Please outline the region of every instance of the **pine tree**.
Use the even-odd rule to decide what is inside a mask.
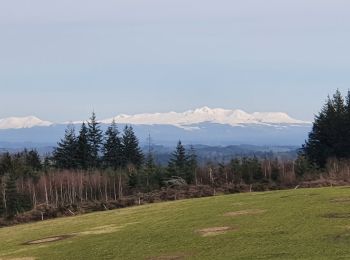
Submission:
[[[55,163],[56,167],[63,169],[73,169],[77,167],[76,153],[77,149],[77,142],[75,134],[75,130],[73,125],[69,125],[65,131],[65,135],[63,139],[59,142],[57,148],[54,150],[53,155],[53,159]]]
[[[188,159],[188,168],[186,180],[189,183],[193,183],[193,182],[195,178],[198,165],[196,152],[194,147],[191,145],[189,154]]]
[[[307,142],[303,147],[303,152],[302,156],[304,156],[312,163],[322,168],[326,167],[327,160],[333,157],[339,159],[348,157],[349,149],[348,136],[349,130],[346,126],[346,121],[348,108],[344,103],[344,99],[339,91],[337,91],[331,100],[330,96],[319,114],[315,117],[315,121]]]
[[[103,146],[103,158],[104,166],[116,169],[120,168],[122,166],[123,158],[123,151],[118,129],[116,124],[114,120],[113,120],[112,124],[109,126],[105,134],[105,142]]]
[[[16,181],[15,177],[13,174],[9,174],[8,178],[7,176],[6,187],[6,215],[10,218],[16,215],[19,211],[20,206],[19,203],[18,198],[19,196],[17,192]]]
[[[93,112],[89,122],[88,123],[88,139],[90,147],[90,166],[91,168],[95,168],[99,167],[100,163],[100,155],[102,143],[103,136],[102,131],[100,127],[100,124],[97,122],[95,113]]]
[[[176,149],[172,155],[168,164],[168,171],[171,176],[181,177],[182,178],[187,181],[188,177],[188,159],[186,153],[185,147],[182,144],[180,140],[177,145]]]
[[[80,129],[79,134],[77,141],[77,155],[76,153],[77,163],[79,168],[85,170],[87,170],[89,166],[90,154],[91,148],[89,144],[88,137],[88,130],[86,126],[85,122],[83,122]]]
[[[152,178],[153,177],[155,176],[157,169],[154,159],[153,153],[152,142],[151,136],[149,134],[148,141],[148,152],[146,158],[145,166],[144,170],[146,177],[146,185],[148,189],[150,186],[150,182]]]
[[[33,171],[36,172],[40,171],[42,169],[42,165],[41,160],[39,153],[35,150],[32,150],[26,153],[25,154],[26,165]]]
[[[136,168],[140,168],[142,164],[143,160],[144,157],[140,147],[139,146],[139,142],[133,130],[132,126],[126,126],[123,133],[122,140],[123,153],[124,157],[124,161],[123,165],[126,166],[130,164],[136,167]]]
[[[3,179],[1,175],[0,176],[0,218],[4,216],[6,212],[5,203],[5,196],[4,198],[5,191],[4,193],[5,189],[5,183],[3,183]]]
[[[343,155],[347,158],[350,158],[350,118],[350,92],[349,90],[346,99],[345,111],[344,122],[343,131],[344,129],[344,148],[343,146],[344,152],[345,154]]]

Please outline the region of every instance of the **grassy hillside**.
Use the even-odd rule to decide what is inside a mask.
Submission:
[[[314,189],[243,194],[163,203],[119,210],[86,215],[0,229],[0,259],[157,259],[324,259],[348,258],[350,254],[350,188],[325,188],[323,189]],[[62,236],[60,241],[48,241],[58,239]]]

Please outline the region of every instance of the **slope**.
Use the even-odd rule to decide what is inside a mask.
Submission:
[[[0,229],[0,259],[155,259],[307,259],[326,259],[345,258],[350,255],[350,194],[348,188],[324,188],[303,190],[283,191],[222,196],[157,204],[55,220]],[[61,240],[56,241],[58,235]]]

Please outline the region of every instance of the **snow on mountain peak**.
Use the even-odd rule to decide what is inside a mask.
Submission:
[[[179,113],[175,112],[163,113],[127,115],[120,115],[110,119],[103,120],[102,123],[110,123],[114,119],[117,123],[126,124],[160,125],[174,125],[182,128],[187,126],[206,122],[222,124],[226,124],[234,126],[248,124],[307,124],[311,123],[294,119],[285,113],[277,112],[270,112],[264,113],[258,112],[250,114],[242,110],[231,110],[218,108],[212,109],[206,106],[204,107]]]
[[[184,129],[194,129],[195,125],[202,123],[211,123],[224,124],[233,126],[248,125],[246,124],[264,125],[293,124],[293,125],[308,124],[311,123],[292,118],[288,114],[279,112],[256,112],[251,114],[239,109],[233,110],[218,108],[213,109],[205,106],[201,108],[190,110],[180,113],[176,112],[160,113],[147,113],[132,115],[121,114],[113,118],[102,120],[101,123],[110,124],[114,119],[116,123],[123,124],[146,125],[171,125],[183,128]],[[44,121],[34,116],[30,116],[26,117],[12,117],[0,119],[0,129],[11,129],[30,128],[38,126],[50,126],[54,124],[48,121]],[[73,122],[78,123],[82,122]]]
[[[52,123],[48,121],[44,121],[34,116],[29,116],[27,117],[12,117],[1,119],[0,120],[0,129],[14,129],[27,128],[31,128],[37,126],[48,126],[52,125]]]

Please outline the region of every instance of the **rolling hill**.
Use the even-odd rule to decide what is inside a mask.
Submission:
[[[162,203],[59,219],[0,229],[0,259],[13,260],[54,259],[147,259],[151,260],[174,259],[317,259],[333,259],[348,258],[350,254],[350,228],[350,203],[349,188],[332,188],[310,189],[232,195]]]

